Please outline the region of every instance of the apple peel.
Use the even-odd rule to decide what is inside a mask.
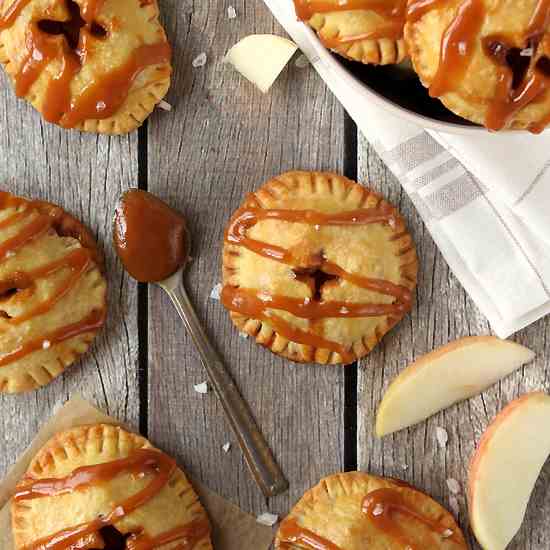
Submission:
[[[225,57],[225,61],[229,63],[243,76],[258,87],[263,93],[267,93],[275,81],[298,49],[295,43],[283,37],[266,34],[251,35],[244,38],[231,48]]]
[[[468,480],[468,499],[470,520],[473,531],[480,545],[486,550],[504,550],[521,527],[530,497],[541,470],[550,453],[550,395],[540,392],[525,395],[513,401],[497,415],[482,437],[470,466]]]
[[[378,410],[376,422],[376,434],[381,437],[421,422],[436,413],[456,403],[477,395],[528,362],[532,361],[535,355],[532,351],[516,343],[491,336],[478,336],[459,339],[423,356],[410,365],[395,378],[384,395]]]

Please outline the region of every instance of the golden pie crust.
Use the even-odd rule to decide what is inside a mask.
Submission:
[[[545,64],[550,55],[550,40],[547,23],[538,37],[529,36],[528,29],[536,8],[539,4],[538,0],[510,1],[477,0],[468,4],[478,9],[476,15],[468,18],[473,22],[480,21],[473,40],[468,49],[472,52],[467,67],[457,83],[438,97],[446,107],[461,117],[493,129],[529,129],[538,133],[550,122],[550,93],[546,90],[509,117],[501,127],[493,128],[489,120],[491,106],[495,104],[503,67],[519,79],[513,86],[517,93],[533,74],[534,68],[540,60]],[[405,26],[405,39],[414,67],[424,86],[430,88],[433,84],[439,69],[443,52],[442,45],[445,34],[468,3],[463,0],[452,2],[437,2],[419,18],[409,18]],[[496,54],[499,47],[502,58],[499,62],[491,51]],[[446,71],[445,77],[449,82],[453,71]],[[409,6],[419,4],[419,0],[409,0]],[[502,47],[504,43],[510,53],[506,54]],[[544,79],[550,78],[549,72]]]
[[[120,468],[115,475],[99,479],[92,477],[90,483],[52,496],[51,492],[27,499],[18,499],[18,495],[28,491],[40,481],[51,487],[51,480],[68,479],[76,470],[126,460],[144,451],[172,462],[172,469],[167,472],[167,482],[135,508],[110,525],[127,537],[126,547],[131,548],[132,534],[137,535],[136,546],[146,537],[154,539],[178,529],[193,525],[188,535],[195,540],[194,550],[211,550],[208,518],[185,474],[165,455],[152,447],[146,439],[116,426],[98,424],[71,429],[55,436],[36,455],[16,489],[16,495],[12,501],[12,525],[16,550],[27,548],[56,534],[75,527],[89,524],[99,517],[107,517],[121,503],[147,489],[161,475],[154,464],[146,470]],[[100,528],[73,542],[70,548],[103,548],[105,528]],[[167,550],[181,548],[182,537],[158,546]]]
[[[49,383],[86,352],[104,322],[106,311],[106,282],[100,270],[102,259],[92,235],[81,223],[58,207],[49,203],[24,199],[0,191],[0,392],[15,393],[31,390]]]
[[[257,191],[247,197],[241,207],[233,216],[227,228],[223,253],[223,279],[222,302],[239,330],[255,338],[257,343],[267,347],[273,352],[294,361],[327,364],[349,363],[369,353],[380,340],[409,310],[417,274],[417,257],[412,240],[399,213],[382,198],[368,189],[344,177],[330,173],[297,171],[286,173],[269,181]],[[281,250],[291,256],[284,262],[254,251],[246,242],[234,242],[232,235],[251,210],[257,216],[271,216],[281,210],[285,217],[289,211],[300,219],[306,212],[311,218],[309,223],[276,219],[261,219],[243,232],[247,238]],[[262,314],[238,306],[239,296],[249,297],[251,293],[267,307]],[[390,284],[392,289],[405,297],[398,297],[372,289],[371,280]],[[384,219],[376,223],[354,224],[349,221],[362,216],[379,216]],[[325,220],[332,217],[347,219],[347,223],[332,225],[313,219],[320,216]],[[364,306],[377,308],[363,316],[355,309]],[[273,299],[293,302],[293,308],[279,306]]]
[[[333,544],[329,549],[350,550],[400,550],[408,546],[424,550],[451,550],[468,549],[463,534],[450,513],[427,495],[404,483],[359,472],[350,472],[328,476],[304,495],[281,524],[275,540],[275,548],[279,550],[325,548],[321,545],[315,546],[283,542],[296,525]],[[405,508],[436,525],[436,529],[429,528],[426,523],[392,508],[387,515],[386,524],[374,521],[363,509],[366,497],[389,490],[392,495],[396,493]],[[383,505],[382,499],[375,507]]]
[[[387,18],[371,10],[351,10],[349,11],[338,11],[314,14],[308,23],[317,33],[322,41],[326,43],[329,48],[347,59],[367,64],[384,65],[401,63],[407,56],[406,46],[403,37],[395,38],[387,38],[383,37],[358,39],[338,44],[332,42],[337,37],[354,37],[365,36],[376,32],[388,24]]]
[[[160,23],[157,0],[12,0],[0,1],[0,61],[16,86],[23,86],[18,94],[32,104],[47,120],[68,128],[106,134],[122,134],[130,132],[139,127],[166,94],[170,85],[171,69],[169,48],[164,30]],[[22,84],[21,74],[29,60],[30,48],[53,52],[38,72],[38,76],[30,86]],[[61,23],[76,22],[75,26],[85,25],[70,32],[78,34],[70,40],[60,32]],[[17,17],[2,26],[2,16],[5,21],[14,2],[20,6]],[[74,74],[63,85],[63,71],[71,66],[67,59],[76,66]],[[69,104],[82,106],[75,115],[68,116]],[[148,52],[144,49],[157,44],[164,52]],[[95,17],[88,22],[82,19],[83,15],[89,14],[95,9]],[[63,103],[60,98],[67,93],[69,101]],[[85,102],[89,108],[82,107]]]

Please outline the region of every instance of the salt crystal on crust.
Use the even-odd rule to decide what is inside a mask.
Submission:
[[[238,16],[237,15],[235,8],[233,6],[229,6],[227,9],[228,18],[230,19],[234,19]]]
[[[436,438],[440,447],[440,448],[444,449],[446,447],[448,440],[448,433],[444,428],[440,427],[436,427]]]
[[[206,381],[199,384],[194,385],[194,389],[197,393],[204,394],[208,393],[209,389],[208,384]]]
[[[257,523],[270,527],[274,526],[279,520],[279,519],[278,515],[270,513],[263,513],[258,516],[257,517]]]
[[[210,298],[214,300],[220,300],[222,288],[222,284],[221,283],[217,283],[213,288],[210,294]]]
[[[203,52],[197,56],[192,62],[192,66],[196,68],[198,68],[202,67],[207,64],[206,63],[207,61],[207,57],[206,53]]]

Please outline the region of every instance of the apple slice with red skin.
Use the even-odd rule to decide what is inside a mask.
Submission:
[[[471,527],[480,545],[486,550],[504,550],[521,527],[532,491],[542,468],[550,453],[550,396],[541,392],[527,394],[512,402],[499,413],[484,433],[471,463],[468,478],[468,499]]]

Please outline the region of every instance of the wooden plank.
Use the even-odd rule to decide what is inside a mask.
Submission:
[[[411,313],[361,364],[358,377],[358,468],[380,475],[400,478],[427,492],[449,508],[451,495],[446,484],[446,479],[455,478],[463,489],[458,498],[460,509],[459,519],[473,549],[478,547],[469,529],[465,493],[468,465],[476,444],[487,425],[502,407],[518,395],[536,389],[548,389],[548,374],[544,367],[549,348],[546,336],[550,323],[548,319],[540,321],[517,335],[513,339],[535,350],[538,357],[536,364],[520,371],[480,396],[441,412],[426,422],[380,440],[374,436],[374,421],[377,407],[388,384],[411,361],[439,346],[459,337],[490,333],[490,327],[449,269],[435,245],[410,200],[365,139],[361,137],[359,151],[359,178],[386,196],[401,209],[417,245],[420,269],[416,302]],[[520,550],[550,548],[550,535],[546,518],[550,512],[550,496],[547,490],[548,467],[536,487],[524,526],[510,548]],[[445,428],[450,436],[447,448],[441,449],[436,440],[434,429],[439,426]]]
[[[221,61],[226,52],[239,39],[250,33],[283,33],[264,6],[256,0],[211,0],[192,4],[173,0],[162,3],[167,30],[175,48],[175,76],[169,99],[175,110],[152,118],[149,127],[149,189],[185,212],[192,232],[194,257],[185,281],[199,313],[232,372],[291,484],[290,492],[268,504],[272,511],[283,512],[322,476],[343,468],[343,418],[344,398],[343,371],[339,369],[292,365],[264,350],[251,341],[240,338],[219,302],[209,299],[211,290],[221,277],[221,250],[224,226],[247,192],[254,190],[267,179],[285,170],[300,168],[342,170],[343,149],[343,112],[311,69],[299,69],[292,65],[265,97]],[[155,442],[172,452],[189,470],[216,491],[253,513],[266,510],[266,504],[249,475],[213,393],[201,397],[192,387],[206,378],[194,349],[171,305],[158,289],[150,289],[150,388],[149,434]],[[205,51],[209,58],[206,67],[192,68],[192,59]],[[236,8],[238,19],[228,20],[226,8],[231,4]],[[227,441],[234,442],[231,452],[225,455],[220,447]]]
[[[0,189],[30,197],[39,197],[59,204],[85,222],[98,238],[106,256],[106,268],[109,284],[109,316],[106,328],[101,332],[90,352],[78,363],[47,387],[33,393],[17,396],[0,395],[0,476],[31,440],[40,424],[51,415],[57,404],[78,393],[96,403],[113,416],[138,427],[139,397],[137,371],[137,289],[122,273],[111,246],[111,228],[113,211],[117,196],[137,179],[137,134],[120,138],[108,138],[65,131],[43,122],[38,114],[24,102],[15,99],[11,85],[3,73],[0,80]]]

